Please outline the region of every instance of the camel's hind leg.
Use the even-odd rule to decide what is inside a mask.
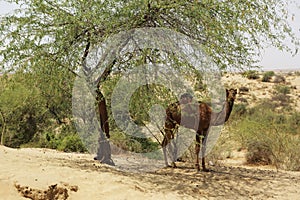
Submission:
[[[169,143],[169,139],[167,139],[167,136],[164,136],[164,138],[162,144],[164,158],[166,167],[168,167],[169,166],[167,157],[166,148],[167,144]]]
[[[173,154],[173,150],[171,145],[171,141],[174,137],[174,133],[175,125],[172,123],[166,123],[165,126],[165,133],[164,138],[162,143],[163,153],[165,161],[165,165],[168,167],[169,167],[167,155],[167,146],[168,146],[170,154],[171,154],[172,167],[176,167],[175,162],[174,156]]]

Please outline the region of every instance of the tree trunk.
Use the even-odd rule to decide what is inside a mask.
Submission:
[[[109,126],[107,109],[105,99],[99,88],[96,90],[97,95],[96,99],[98,103],[98,110],[100,125],[100,132],[99,141],[98,139],[99,145],[97,151],[97,155],[94,160],[98,160],[102,163],[114,166],[115,165],[112,159],[111,158],[111,150],[108,138],[110,137],[109,132]],[[106,137],[104,134],[105,131]]]
[[[6,124],[4,116],[2,112],[0,110],[1,119],[2,117],[2,123],[4,124],[2,124],[1,139],[1,145],[4,145],[4,135],[6,127]]]

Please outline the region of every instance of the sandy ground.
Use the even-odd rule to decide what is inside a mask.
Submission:
[[[0,145],[0,199],[6,200],[27,199],[23,196],[31,197],[31,199],[47,199],[57,197],[57,199],[152,199],[257,199],[300,199],[300,172],[294,172],[278,171],[271,169],[265,169],[256,167],[244,166],[237,162],[230,161],[221,166],[210,166],[212,172],[197,172],[186,163],[178,163],[179,168],[173,169],[169,168],[165,169],[160,169],[154,172],[127,172],[120,170],[116,167],[109,167],[93,160],[93,155],[86,154],[64,153],[46,149],[11,149]],[[113,157],[117,165],[127,159],[124,154]]]

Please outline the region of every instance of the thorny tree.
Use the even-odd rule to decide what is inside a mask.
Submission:
[[[287,22],[289,15],[287,11],[287,0],[241,0],[237,1],[203,0],[199,1],[173,0],[162,1],[158,0],[132,0],[128,1],[118,0],[109,1],[65,0],[6,0],[22,6],[12,14],[2,17],[0,24],[0,51],[2,71],[7,72],[23,71],[25,73],[33,73],[41,83],[41,87],[47,88],[50,82],[54,88],[67,85],[72,86],[74,79],[69,77],[78,76],[77,72],[87,57],[91,48],[102,42],[108,37],[117,33],[135,28],[154,27],[164,27],[181,33],[200,43],[205,51],[223,71],[229,68],[238,69],[244,69],[255,65],[255,59],[266,42],[280,49],[284,49],[294,54],[297,50],[297,40]],[[109,77],[112,71],[119,71],[126,70],[130,65],[124,64],[124,60],[128,62],[139,62],[141,61],[130,56],[125,59],[114,60],[99,80],[96,99],[100,110],[107,114],[106,104],[101,88],[102,83]],[[102,128],[109,136],[106,116],[102,114]],[[287,47],[284,42],[288,39],[294,44],[295,48]],[[53,103],[56,98],[52,98],[53,107],[58,106]],[[89,73],[88,68],[84,68],[85,73]],[[45,95],[49,92],[45,89]],[[133,55],[141,55],[137,53]]]

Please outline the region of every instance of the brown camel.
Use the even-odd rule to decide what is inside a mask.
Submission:
[[[207,104],[202,102],[196,103],[191,103],[192,97],[186,94],[182,95],[180,101],[172,104],[167,107],[166,111],[165,134],[162,144],[166,167],[168,164],[166,153],[166,147],[174,137],[174,133],[178,128],[179,125],[192,129],[196,131],[196,145],[195,149],[196,157],[196,167],[199,172],[200,170],[199,162],[200,142],[202,143],[202,165],[203,171],[208,171],[205,166],[205,140],[210,126],[216,126],[224,124],[228,120],[232,110],[237,91],[236,89],[226,89],[226,100],[221,111],[217,113],[213,112],[211,107]],[[175,159],[173,157],[172,164],[175,168]]]

